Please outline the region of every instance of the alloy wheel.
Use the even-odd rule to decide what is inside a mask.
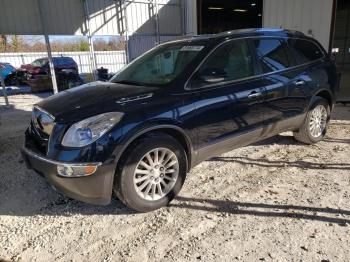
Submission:
[[[178,177],[179,173],[179,162],[175,153],[170,150],[166,148],[155,148],[145,154],[138,163],[134,172],[134,176],[133,180],[135,189],[137,193],[142,199],[150,201],[155,201],[160,199],[168,194],[174,187]]]
[[[310,130],[310,134],[315,138],[320,137],[325,129],[326,128],[327,120],[328,117],[327,110],[324,105],[317,105],[313,110],[311,114],[309,125]]]

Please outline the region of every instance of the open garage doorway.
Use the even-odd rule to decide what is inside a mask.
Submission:
[[[262,28],[263,0],[230,0],[232,1],[225,0],[197,0],[198,28],[199,34],[212,34],[236,29],[249,28]]]
[[[334,34],[334,38],[332,46],[332,52],[336,60],[338,68],[341,73],[340,91],[338,95],[338,101],[343,101],[350,102],[350,4],[349,0],[338,0],[335,18]]]

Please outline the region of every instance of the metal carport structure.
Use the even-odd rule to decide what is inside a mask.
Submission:
[[[51,48],[49,39],[49,35],[84,35],[91,39],[90,22],[89,1],[85,0],[35,0],[13,0],[11,1],[1,0],[0,4],[2,11],[0,17],[0,32],[3,34],[28,35],[43,35],[45,38],[52,81],[54,92],[58,92],[57,84],[52,59]],[[102,1],[98,0],[100,8],[106,8],[107,4],[112,4],[111,1]],[[90,52],[93,52],[93,46],[89,40]],[[90,59],[94,59],[92,54]],[[6,98],[6,89],[4,92]],[[103,28],[103,24],[99,26]]]
[[[196,33],[193,12],[195,15],[195,0],[0,0],[1,13],[0,18],[0,34],[17,35],[43,35],[45,38],[54,93],[58,93],[57,83],[55,77],[50,44],[49,35],[66,35],[85,36],[89,39],[90,63],[92,72],[96,69],[96,64],[92,40],[92,36],[115,35],[123,36],[127,39],[131,36],[139,35],[150,36],[155,36],[155,45],[162,41],[161,36],[171,35],[175,37],[188,34],[192,35]],[[4,90],[5,98],[6,100],[6,90]],[[169,38],[164,38],[165,42]],[[127,58],[128,53],[126,48]]]

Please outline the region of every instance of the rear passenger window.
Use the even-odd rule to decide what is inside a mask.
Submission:
[[[294,51],[296,59],[298,63],[298,64],[302,64],[317,60],[323,57],[323,53],[319,47],[314,43],[310,41],[306,40],[298,39],[289,39],[288,41],[289,45]]]
[[[254,41],[254,46],[258,57],[261,62],[263,73],[266,73],[285,69],[289,67],[294,66],[294,62],[292,58],[288,53],[286,47],[286,43],[277,39],[258,39]]]

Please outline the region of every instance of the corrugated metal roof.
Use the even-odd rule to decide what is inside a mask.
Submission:
[[[40,35],[44,34],[44,30],[41,25],[40,14],[38,5],[39,1],[43,7],[43,19],[48,31],[52,35],[59,35],[64,34],[66,35],[79,34],[83,33],[82,27],[84,22],[84,18],[82,4],[82,0],[47,0],[43,1],[33,0],[0,0],[0,33],[5,34],[30,35]]]
[[[36,0],[28,0],[24,1],[22,0],[15,0],[11,1],[5,0],[0,0],[0,8],[1,6],[0,15],[0,33],[5,34],[33,34],[31,35],[41,34],[42,30],[40,20],[39,10],[37,7]]]

